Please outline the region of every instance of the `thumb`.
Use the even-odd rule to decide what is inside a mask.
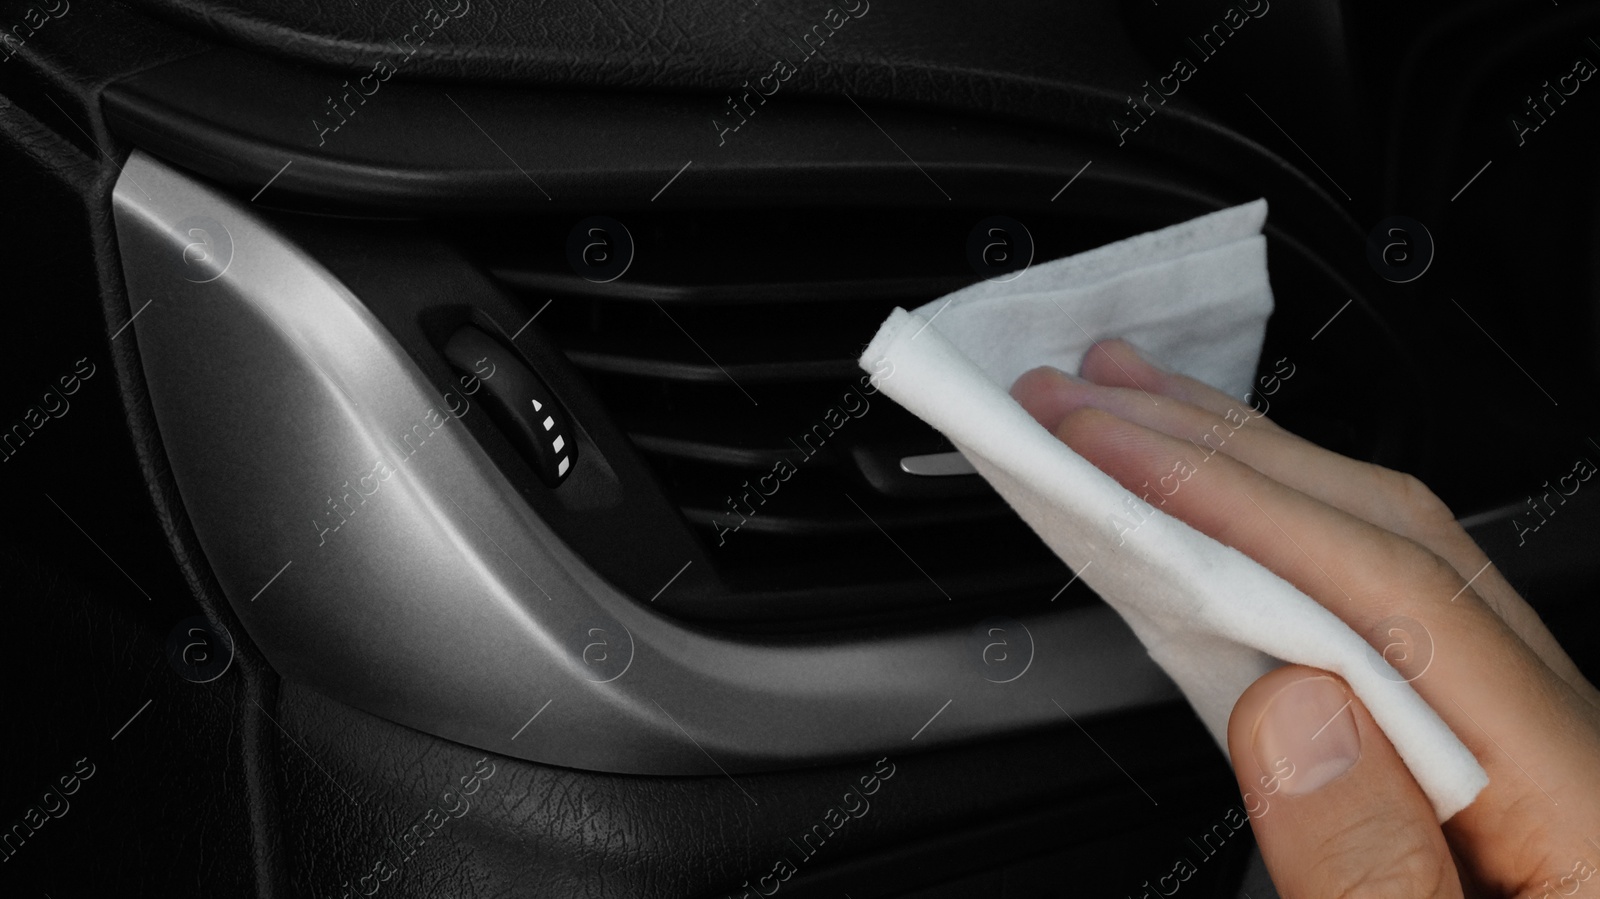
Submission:
[[[1286,666],[1261,677],[1238,699],[1229,723],[1229,749],[1255,834],[1271,877],[1283,899],[1335,899],[1339,897],[1461,897],[1462,890],[1452,857],[1429,801],[1372,717],[1339,677],[1304,666]]]

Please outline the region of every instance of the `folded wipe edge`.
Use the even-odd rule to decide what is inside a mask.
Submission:
[[[1126,273],[1125,259],[1136,258],[1147,264],[1176,260],[1195,253],[1212,250],[1241,239],[1259,235],[1267,217],[1267,204],[1264,198],[1217,211],[1170,227],[1142,233],[1073,255],[1030,267],[1008,280],[984,280],[956,291],[933,302],[961,304],[997,297],[1029,293],[1035,283],[1045,284],[1047,290],[1087,287]],[[930,303],[916,310],[920,314]],[[1070,277],[1060,280],[1064,272]]]
[[[1148,355],[1159,356],[1171,370],[1208,382],[1239,398],[1251,387],[1267,316],[1272,312],[1272,296],[1265,266],[1265,238],[1251,235],[1175,259],[1160,261],[1079,287],[1062,287],[986,297],[980,301],[924,305],[913,313],[928,316],[932,326],[996,381],[1013,380],[1027,368],[1044,363],[1074,372],[1094,336],[1119,335]],[[1139,299],[1176,289],[1186,294],[1185,303],[1168,305],[1142,304]],[[1094,303],[1081,303],[1084,297],[1098,297]]]
[[[1145,608],[1139,601],[1140,581],[1164,583],[1174,596],[1199,595],[1196,605],[1213,627],[1232,627],[1225,638],[1271,658],[1324,668],[1340,674],[1365,703],[1429,797],[1442,822],[1470,803],[1489,779],[1481,766],[1432,708],[1363,639],[1319,604],[1251,559],[1158,510],[1128,535],[1074,525],[1073,539],[1052,541],[1045,526],[1058,505],[1106,508],[1108,517],[1134,496],[1042,428],[1008,394],[921,316],[896,308],[859,359],[864,370],[889,372],[877,377],[877,388],[950,438],[1042,538],[1098,592],[1111,597],[1135,589],[1112,604],[1142,639],[1154,639],[1161,626],[1158,608]],[[1226,746],[1226,721],[1233,702],[1249,683],[1202,684],[1189,677],[1180,663],[1168,672],[1196,706],[1219,745]],[[1184,555],[1192,571],[1210,569],[1214,576],[1196,581],[1180,565],[1150,566],[1141,572],[1118,571],[1114,564],[1084,568],[1102,553],[1111,555],[1111,537],[1123,538],[1170,558]],[[1182,658],[1180,646],[1158,644],[1151,655],[1160,663]],[[1236,665],[1230,679],[1241,679],[1260,666],[1250,660]],[[1285,628],[1283,602],[1294,612],[1300,628]],[[1030,479],[1028,470],[1048,473]]]

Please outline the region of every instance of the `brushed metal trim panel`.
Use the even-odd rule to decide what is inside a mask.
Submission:
[[[956,629],[884,629],[833,637],[760,637],[709,632],[660,615],[600,579],[527,507],[452,413],[483,414],[438,394],[369,310],[304,249],[287,241],[237,200],[135,150],[113,191],[115,222],[132,309],[144,308],[131,327],[174,478],[208,560],[245,629],[278,671],[353,706],[425,732],[509,756],[576,768],[638,774],[709,774],[767,769],[929,747],[1060,723],[1063,711],[1085,715],[1166,701],[1177,693],[1118,617],[1099,605]],[[990,646],[1003,637],[1011,661]],[[1025,646],[1028,665],[1014,672]]]

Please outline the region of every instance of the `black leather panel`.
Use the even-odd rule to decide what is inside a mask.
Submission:
[[[7,168],[47,187],[25,191],[7,184],[7,201],[27,214],[5,217],[10,341],[3,385],[20,399],[84,346],[103,354],[121,392],[75,399],[72,416],[39,438],[25,474],[5,468],[11,542],[23,548],[0,560],[9,605],[6,715],[14,722],[50,722],[37,739],[24,730],[7,784],[5,814],[21,815],[40,790],[84,757],[98,764],[65,817],[54,819],[8,863],[6,890],[19,883],[55,895],[270,895],[280,875],[287,895],[341,896],[381,861],[408,853],[404,835],[416,820],[441,824],[382,885],[382,895],[712,896],[770,872],[786,842],[822,821],[845,784],[871,771],[874,760],[775,776],[663,779],[598,775],[499,760],[462,817],[443,820],[445,796],[484,754],[397,728],[293,686],[275,703],[268,673],[243,640],[236,671],[207,688],[182,682],[158,660],[161,640],[195,595],[210,614],[229,622],[184,518],[139,386],[136,348],[106,339],[135,309],[121,293],[105,200],[121,148],[99,119],[100,87],[198,52],[209,38],[268,55],[357,72],[404,55],[398,79],[684,91],[717,104],[827,15],[827,3],[791,6],[723,0],[678,9],[551,0],[538,6],[478,0],[411,54],[396,42],[426,21],[428,6],[253,0],[224,5],[185,0],[129,0],[192,33],[185,39],[113,2],[74,4],[70,26],[46,29],[2,70]],[[939,0],[914,7],[873,0],[784,83],[785,95],[886,102],[1039,122],[1092,137],[1108,152],[1159,155],[1271,199],[1290,214],[1350,224],[1338,203],[1279,158],[1199,112],[1185,92],[1120,150],[1109,120],[1150,75],[1110,3],[1010,2],[987,6]],[[871,811],[845,825],[782,889],[790,897],[826,883],[859,898],[892,892],[890,885],[856,887],[857,865],[902,854],[913,840],[1023,824],[990,859],[920,858],[896,885],[907,889],[991,862],[1081,841],[1132,891],[1171,862],[1157,842],[1196,832],[1171,814],[1216,819],[1236,798],[1222,761],[1186,710],[1170,709],[1137,718],[1083,722],[1140,785],[1136,787],[1074,727],[997,745],[891,757],[896,773],[871,796]],[[44,497],[46,491],[68,508],[93,510],[84,522],[153,599],[145,601]],[[1358,269],[1363,227],[1318,246]],[[1146,849],[1125,857],[1116,842],[1089,839],[1136,833]],[[114,742],[109,738],[146,699],[153,701]],[[225,97],[235,84],[200,86]],[[89,865],[75,847],[95,847]]]
[[[109,339],[108,316],[126,321],[105,201],[115,172],[7,102],[0,101],[0,162],[9,212],[0,218],[0,268],[4,269],[5,352],[0,355],[0,424],[9,438],[0,466],[0,596],[6,615],[0,631],[0,715],[4,719],[6,775],[0,782],[0,891],[9,896],[250,895],[261,891],[258,845],[260,744],[253,720],[237,713],[250,705],[250,661],[241,658],[215,683],[185,681],[166,661],[167,640],[177,623],[202,612],[167,545],[126,425],[123,389],[132,341]]]
[[[1157,109],[1131,137],[1119,132],[1133,122],[1130,99],[1151,92],[1144,84],[1168,72],[1171,59],[1143,59],[1114,2],[1073,3],[1015,0],[979,6],[954,0],[933,0],[908,7],[863,0],[856,4],[751,5],[739,0],[667,5],[613,4],[558,0],[528,6],[511,0],[462,0],[415,7],[328,4],[307,0],[239,2],[223,5],[187,0],[126,0],[132,5],[203,35],[262,54],[328,66],[359,76],[374,72],[401,81],[467,81],[536,86],[706,94],[708,102],[692,128],[705,133],[703,167],[735,160],[731,140],[719,145],[719,129],[737,121],[724,105],[786,59],[795,71],[772,92],[771,104],[802,97],[898,104],[1030,122],[1085,134],[1117,153],[1157,155],[1229,179],[1248,172],[1258,195],[1317,195],[1316,204],[1332,201],[1328,190],[1249,138],[1229,129],[1193,103],[1194,89],[1148,100]],[[1251,123],[1273,140],[1279,135],[1259,118]],[[303,143],[296,130],[289,138],[297,151]],[[806,43],[820,29],[826,41]]]
[[[115,508],[135,510],[127,529],[142,550],[117,554],[166,571],[162,579],[137,579],[162,585],[158,603],[194,596],[241,639],[237,667],[220,683],[200,688],[156,667],[171,693],[159,693],[140,725],[157,721],[172,772],[163,777],[132,768],[129,782],[145,777],[125,807],[107,814],[88,846],[120,845],[104,876],[121,878],[122,892],[341,895],[347,882],[365,891],[360,879],[431,810],[483,754],[382,723],[291,685],[281,705],[274,701],[272,681],[217,592],[184,517],[140,386],[137,351],[131,340],[105,341],[138,307],[123,295],[106,203],[116,167],[98,151],[124,152],[97,116],[99,86],[145,66],[189,55],[195,47],[118,12],[121,19],[82,19],[147,42],[144,58],[135,39],[96,63],[94,45],[65,33],[42,32],[5,90],[73,143],[40,133],[40,158],[71,159],[80,172],[73,191],[88,210],[59,228],[85,242],[73,264],[89,289],[74,303],[37,320],[97,339],[119,389],[101,449],[122,461]],[[710,896],[770,873],[787,840],[824,821],[840,785],[872,772],[872,763],[732,780],[623,778],[495,760],[496,774],[481,786],[483,800],[461,819],[447,822],[383,888],[388,895]],[[1175,707],[1132,721],[1084,722],[1162,804],[1159,810],[1081,733],[1071,727],[1006,744],[892,759],[897,771],[873,797],[872,812],[847,826],[809,861],[817,872],[904,848],[923,837],[964,833],[1012,814],[1061,807],[1061,825],[1009,836],[1009,855],[1037,854],[1093,834],[1180,831],[1174,820],[1195,800],[1220,813],[1233,787],[1220,758],[1186,709]],[[899,882],[906,887],[1002,859],[947,858],[919,863]],[[164,635],[183,608],[168,606],[144,624],[146,648]],[[121,684],[126,671],[85,668],[85,685]],[[170,872],[140,872],[139,861],[176,853]],[[993,98],[987,91],[963,89],[955,96],[981,110]],[[123,704],[108,704],[92,723],[121,725]],[[805,895],[805,875],[786,881],[785,895]],[[39,249],[46,233],[34,228],[31,257],[57,258]],[[126,650],[103,653],[121,666],[142,655]],[[38,686],[42,704],[72,693]],[[891,76],[873,82],[879,90],[906,86]],[[215,709],[210,718],[191,713],[190,705]],[[132,728],[119,738],[118,748],[141,732]],[[168,806],[140,817],[140,812],[163,800]],[[1040,93],[1023,84],[1018,101]],[[917,82],[930,99],[939,89]]]
[[[1010,80],[1014,89],[1031,83],[1036,97],[1061,88],[1064,71],[1091,85],[1135,78],[1128,90],[1150,75],[1137,71],[1114,4],[1013,0],[977,5],[959,0],[930,0],[913,5],[875,0],[760,4],[737,0],[652,4],[582,0],[439,0],[406,4],[328,3],[317,0],[130,0],[132,4],[222,42],[325,65],[357,69],[400,57],[399,68],[411,78],[474,79],[546,85],[603,86],[641,90],[682,89],[729,90],[770,70],[775,56],[788,56],[800,69],[782,90],[832,93],[847,80],[860,89],[943,104],[985,105],[994,95],[979,82]],[[832,34],[803,65],[794,45],[819,26]],[[946,72],[967,81],[974,93],[945,92]]]
[[[289,867],[296,891],[309,895],[465,896],[660,897],[738,895],[745,882],[767,894],[780,882],[784,896],[883,896],[1032,855],[1101,840],[1100,848],[1117,855],[1092,876],[1137,889],[1140,879],[1170,872],[1173,834],[1201,833],[1240,801],[1223,759],[1186,705],[1084,722],[1094,739],[1064,721],[1060,729],[999,743],[920,753],[908,735],[904,754],[779,774],[665,778],[595,774],[522,762],[443,742],[339,705],[314,692],[285,682],[278,717],[285,731],[279,742]],[[965,851],[896,855],[924,840],[936,846],[964,842]],[[520,739],[538,741],[542,722],[536,719]],[[1052,882],[1079,876],[1057,869]],[[800,846],[807,832],[824,841]]]

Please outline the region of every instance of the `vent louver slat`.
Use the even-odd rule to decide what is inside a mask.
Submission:
[[[900,457],[951,450],[939,434],[864,384],[854,360],[894,306],[915,307],[977,280],[966,266],[966,236],[984,212],[810,211],[622,215],[639,249],[626,277],[602,284],[581,279],[559,258],[529,259],[520,247],[551,245],[565,221],[502,227],[487,245],[486,269],[535,311],[540,329],[583,372],[609,412],[651,466],[724,582],[744,600],[742,618],[817,618],[970,601],[994,608],[1010,599],[1046,600],[1066,584],[1072,575],[978,477],[920,478],[899,472]],[[1031,226],[1041,259],[1064,255],[1139,231],[1137,226],[1088,225],[1059,218]],[[806,243],[784,243],[781,236],[801,233]]]

